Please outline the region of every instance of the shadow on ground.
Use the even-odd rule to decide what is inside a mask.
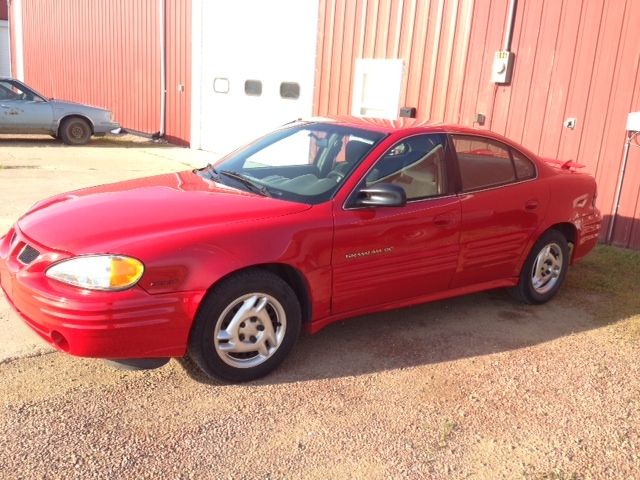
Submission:
[[[328,378],[348,377],[395,369],[402,369],[451,361],[529,347],[563,337],[620,322],[640,313],[640,301],[632,293],[640,285],[640,279],[629,282],[629,277],[640,271],[640,253],[609,247],[599,247],[586,260],[571,268],[564,287],[554,300],[544,305],[524,305],[512,299],[505,290],[498,290],[441,301],[408,308],[354,318],[330,325],[314,336],[303,335],[299,340],[293,353],[280,368],[255,384],[276,384]],[[194,379],[209,384],[202,376],[194,375]],[[620,280],[626,283],[623,289],[619,284]]]
[[[70,146],[65,144],[60,140],[47,135],[21,136],[12,136],[4,134],[0,136],[0,147],[25,148],[87,148],[91,147],[110,148],[161,148],[169,145],[165,140],[155,141],[151,139],[132,135],[93,137],[88,144],[81,146]]]

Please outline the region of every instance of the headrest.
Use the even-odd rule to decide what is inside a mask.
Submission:
[[[360,141],[356,140],[351,140],[346,144],[345,151],[345,161],[348,163],[354,163],[360,161],[364,156],[371,148],[371,145],[365,142]]]

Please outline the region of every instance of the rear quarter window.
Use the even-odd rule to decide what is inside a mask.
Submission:
[[[536,170],[534,165],[531,160],[530,160],[518,152],[512,149],[511,151],[515,169],[518,180],[522,180],[534,178],[536,175]]]
[[[471,191],[509,183],[516,180],[515,170],[511,158],[508,147],[492,140],[476,137],[453,135],[452,139],[457,156],[460,170],[463,191]]]

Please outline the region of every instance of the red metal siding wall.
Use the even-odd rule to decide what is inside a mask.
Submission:
[[[110,108],[120,123],[126,128],[147,133],[159,132],[160,127],[160,59],[159,2],[120,0],[101,1],[69,0],[54,2],[43,0],[23,0],[23,30],[25,81],[46,95]],[[190,0],[166,0],[167,82],[167,110],[166,131],[168,139],[182,143],[189,143],[190,41]],[[177,83],[184,84],[185,92],[178,92]]]
[[[315,106],[315,114],[349,114],[355,58],[404,58],[405,76],[401,104],[416,107],[420,118],[472,125],[475,112],[487,115],[484,127],[506,135],[544,156],[579,160],[597,178],[599,189],[598,202],[608,223],[625,137],[626,114],[631,111],[640,111],[640,44],[637,40],[638,1],[632,0],[555,1],[519,0],[512,47],[516,55],[514,75],[510,86],[496,86],[490,81],[493,53],[501,48],[509,0],[321,0]],[[640,248],[640,149],[632,147],[614,235],[614,244]],[[562,122],[566,117],[577,117],[575,130],[563,129]]]

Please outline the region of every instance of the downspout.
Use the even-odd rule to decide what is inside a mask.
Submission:
[[[622,190],[631,143],[633,139],[637,136],[639,132],[635,132],[629,131],[627,135],[627,140],[624,146],[622,163],[620,168],[614,196],[610,221],[606,239],[606,244],[610,245],[612,244],[614,228],[618,214]]]
[[[24,82],[24,48],[23,29],[22,0],[12,0],[13,12],[13,24],[9,27],[14,31],[12,36],[9,41],[14,42],[13,47],[15,55],[15,59],[12,63],[12,69],[11,73],[12,77]],[[13,69],[13,65],[15,62],[15,72]]]
[[[513,34],[513,30],[515,22],[517,7],[517,0],[510,0],[509,9],[505,34],[503,46],[503,51],[510,51],[511,47]]]
[[[13,38],[13,28],[11,24],[11,19],[12,15],[11,8],[12,8],[11,4],[11,0],[6,0],[7,10],[7,29],[9,40],[9,74],[11,77],[15,77],[14,66],[13,68],[14,59],[14,55],[11,49],[15,48],[15,42]]]
[[[159,46],[160,50],[160,122],[158,138],[162,138],[165,134],[166,120],[166,54],[165,27],[166,0],[158,0],[160,12],[159,17],[159,26],[160,30],[159,35],[160,42]]]

